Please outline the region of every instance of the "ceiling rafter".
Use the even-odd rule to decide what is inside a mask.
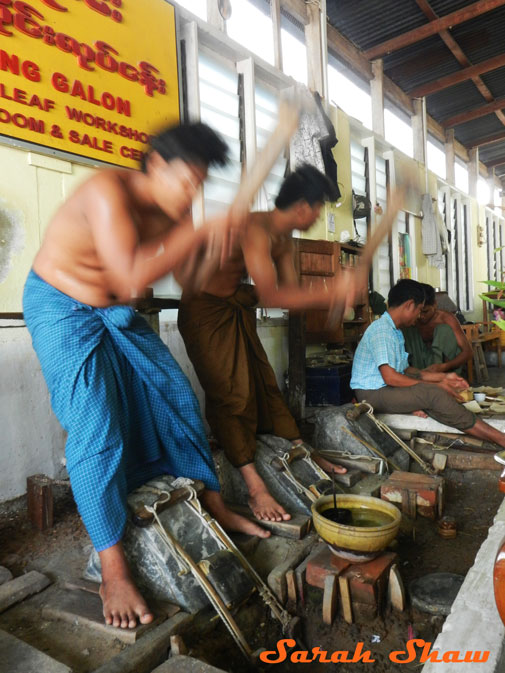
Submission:
[[[483,137],[471,143],[469,146],[471,148],[481,147],[501,141],[505,141],[505,131],[499,133]]]
[[[496,159],[486,162],[485,161],[485,165],[490,169],[497,166],[504,165],[505,163],[505,156],[501,158]]]
[[[444,29],[439,34],[441,38],[459,63],[463,68],[472,67],[472,63],[448,30]],[[483,97],[488,102],[494,101],[494,97],[492,93],[479,75],[473,75],[471,78],[474,84]],[[431,21],[438,19],[438,16],[429,3],[429,0],[416,0],[417,4],[427,17]],[[496,110],[495,114],[501,123],[505,126],[505,114],[500,110]]]
[[[471,79],[476,76],[492,71],[505,66],[505,53],[504,53],[477,64],[467,67],[461,70],[419,86],[409,91],[409,95],[416,97],[423,97],[445,89],[467,80]]]
[[[387,54],[425,39],[442,31],[459,24],[470,20],[505,4],[505,0],[480,0],[451,13],[443,17],[434,20],[422,26],[409,31],[375,46],[365,51],[365,56],[370,60],[374,60]]]
[[[451,128],[458,125],[481,117],[501,109],[505,109],[505,97],[502,97],[484,105],[470,109],[446,119],[441,121],[444,128]]]

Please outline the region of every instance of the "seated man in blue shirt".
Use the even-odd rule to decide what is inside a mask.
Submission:
[[[421,370],[409,366],[402,329],[415,324],[424,305],[425,293],[422,284],[409,279],[399,281],[390,291],[388,297],[388,310],[380,318],[369,326],[357,348],[353,363],[351,385],[359,402],[366,400],[376,412],[389,413],[409,413],[422,410],[439,422],[456,428],[471,435],[505,447],[505,435],[480,419],[458,402],[461,398],[457,391],[468,387],[466,381],[454,373],[446,373]]]

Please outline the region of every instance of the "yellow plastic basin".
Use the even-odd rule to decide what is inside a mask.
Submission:
[[[321,496],[311,507],[314,526],[321,538],[334,548],[362,552],[377,552],[383,550],[396,536],[400,527],[401,517],[400,511],[393,505],[380,499],[366,496],[341,494],[336,496],[337,504],[339,508],[349,509],[356,522],[366,522],[367,526],[351,525],[346,525],[333,522],[323,516],[322,512],[327,509],[334,508],[333,495]],[[373,525],[373,521],[377,521],[378,525]]]

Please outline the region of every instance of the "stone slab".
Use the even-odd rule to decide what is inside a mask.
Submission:
[[[375,474],[373,475],[369,475],[365,477],[349,489],[349,493],[359,495],[374,497],[380,497],[380,490],[382,485],[387,479],[387,475],[381,475]]]
[[[23,575],[15,578],[0,586],[0,612],[2,612],[11,606],[21,601],[29,596],[39,592],[46,588],[51,582],[48,577],[36,571],[31,571]]]
[[[10,570],[3,566],[0,566],[0,585],[4,584],[6,582],[10,581],[13,577],[13,576]]]
[[[51,602],[42,608],[42,616],[49,620],[59,620],[76,625],[80,625],[93,631],[128,644],[132,644],[144,634],[154,628],[166,619],[166,615],[155,614],[155,619],[149,624],[141,624],[133,629],[124,629],[105,624],[103,614],[102,602],[99,595],[86,591],[78,589],[74,590],[60,590],[51,597]]]
[[[0,630],[0,671],[7,673],[72,673],[70,668],[12,635]]]
[[[153,670],[152,673],[224,673],[223,669],[219,669],[206,663],[192,657],[181,655],[179,655],[172,658],[172,657],[160,666]]]
[[[459,430],[441,423],[429,417],[425,419],[409,414],[376,414],[377,418],[384,422],[393,430],[399,429],[412,430],[424,432],[434,432],[438,433],[442,432],[462,434]],[[505,418],[486,418],[485,421],[490,425],[502,432],[505,432]]]
[[[166,659],[170,645],[170,637],[175,634],[181,633],[191,625],[193,617],[184,611],[179,613],[162,623],[132,645],[129,646],[97,669],[92,673],[150,673]]]
[[[272,569],[267,578],[267,584],[282,604],[285,604],[287,597],[286,573],[300,564],[309,553],[314,545],[315,539],[315,535],[311,533],[302,541],[300,541],[300,545],[290,553],[289,557],[282,563]]]
[[[442,572],[444,573],[432,573],[419,578],[410,583],[409,589],[412,605],[418,609],[429,614],[447,616],[464,580],[463,576],[452,573]]]
[[[489,651],[489,657],[485,663],[445,663],[428,662],[423,666],[422,673],[464,673],[500,673],[505,669],[505,650],[504,646],[505,628],[500,619],[494,598],[493,579],[493,567],[496,554],[505,536],[505,500],[496,514],[493,525],[489,530],[488,535],[477,554],[474,565],[467,574],[464,582],[452,606],[450,615],[446,618],[442,630],[433,644],[433,649],[441,652],[456,651]]]

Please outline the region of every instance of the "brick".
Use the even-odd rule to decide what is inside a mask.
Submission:
[[[336,556],[330,551],[328,547],[324,547],[318,554],[310,559],[307,565],[306,572],[306,582],[310,585],[324,590],[325,580],[328,575],[332,575],[337,576],[345,570],[350,565],[349,562]]]
[[[353,604],[356,602],[372,605],[380,606],[384,600],[389,578],[389,571],[392,564],[396,562],[397,556],[394,552],[384,552],[375,559],[366,563],[354,564],[347,568],[343,574],[349,580],[350,593]]]
[[[400,505],[402,510],[410,516],[415,516],[414,501],[417,505],[417,511],[420,515],[430,518],[435,518],[437,514],[441,516],[443,508],[443,493],[444,481],[442,477],[406,472],[394,471],[381,488],[381,499]]]

